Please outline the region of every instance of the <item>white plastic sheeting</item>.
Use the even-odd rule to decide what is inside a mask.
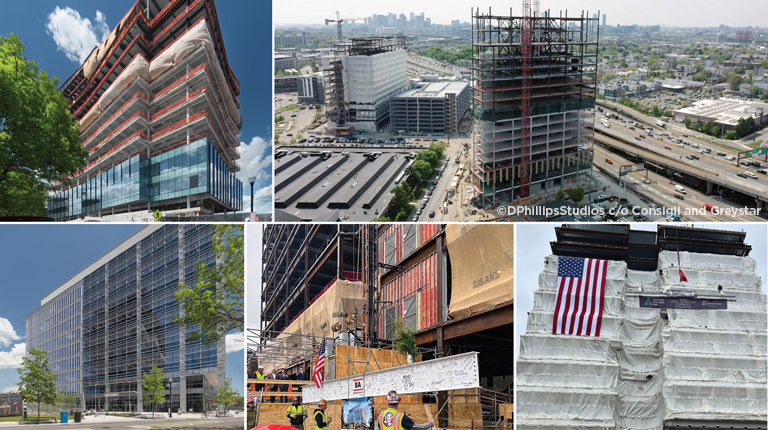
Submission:
[[[628,270],[624,262],[610,261],[608,268],[605,308],[601,338],[552,335],[552,322],[557,290],[557,256],[548,256],[539,278],[538,290],[534,294],[534,309],[528,314],[527,331],[521,338],[520,358],[517,367],[516,428],[521,429],[615,429],[662,430],[665,420],[677,419],[766,421],[766,384],[768,345],[766,298],[760,288],[761,280],[755,273],[756,262],[750,257],[738,257],[680,252],[681,266],[689,282],[679,283],[677,252],[660,252],[658,270],[648,272]],[[692,290],[701,295],[716,295],[719,284],[727,294],[735,297],[727,310],[663,310],[639,307],[639,288],[648,293],[659,293],[674,289]]]
[[[150,62],[140,55],[135,56],[127,66],[80,121],[80,128],[81,132],[85,131],[88,127],[138,76],[148,82],[152,82],[170,68],[183,62],[186,57],[200,48],[204,48],[212,64],[209,64],[209,68],[219,89],[228,113],[235,125],[240,123],[240,115],[233,95],[230,91],[223,71],[216,55],[214,45],[205,20],[202,19]]]

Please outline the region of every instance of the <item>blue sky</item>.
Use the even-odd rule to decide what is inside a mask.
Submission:
[[[215,3],[229,62],[240,84],[241,93],[239,99],[243,121],[240,138],[241,170],[237,175],[244,183],[244,210],[250,210],[250,192],[249,177],[256,176],[254,208],[255,212],[271,212],[272,158],[271,154],[272,124],[272,46],[271,1],[244,1],[220,0]],[[135,0],[36,0],[32,1],[2,1],[0,17],[0,35],[17,34],[25,45],[25,55],[28,60],[35,60],[40,68],[64,81],[75,72],[90,52],[114,27],[133,4]]]
[[[141,225],[0,225],[0,237],[2,241],[0,248],[0,266],[3,275],[0,285],[2,296],[0,303],[0,392],[5,392],[18,381],[17,368],[25,351],[25,317],[40,306],[40,299],[141,228]],[[232,386],[242,393],[245,382],[243,373],[244,355],[242,342],[229,342],[227,349],[227,376],[233,378]]]

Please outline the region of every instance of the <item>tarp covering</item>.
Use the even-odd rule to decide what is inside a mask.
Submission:
[[[517,369],[516,423],[517,429],[620,429],[663,430],[665,420],[684,419],[711,421],[765,421],[768,416],[766,386],[768,370],[768,339],[765,297],[753,258],[690,253],[680,253],[681,268],[690,282],[679,283],[677,252],[661,251],[657,270],[648,272],[627,270],[625,262],[611,261],[608,266],[603,324],[600,338],[552,335],[552,318],[556,297],[558,256],[548,256],[539,277],[538,289],[534,294],[534,308],[528,315],[526,334],[520,338],[520,358]],[[717,286],[722,285],[725,294],[734,297],[726,310],[685,310],[640,308],[638,295],[641,287],[646,294],[663,293],[673,289],[693,291],[700,296],[718,296]]]
[[[215,52],[214,45],[204,18],[158,55],[150,62],[140,55],[136,55],[80,121],[80,128],[81,132],[85,131],[130,84],[139,76],[148,82],[152,82],[164,72],[183,61],[186,57],[201,47],[205,49],[211,62],[208,66],[220,91],[226,110],[235,124],[240,124],[240,115],[235,100],[227,85],[226,79]]]
[[[452,281],[451,303],[449,305],[449,316],[456,318],[473,313],[497,304],[513,300],[514,296],[513,282],[514,278],[514,229],[507,225],[474,225],[448,224],[446,228],[446,240],[451,263]]]
[[[356,327],[347,325],[346,317],[353,314],[356,308],[360,313],[363,309],[362,294],[362,283],[343,280],[336,280],[325,292],[277,336],[277,340],[271,348],[270,356],[285,355],[285,362],[263,362],[265,369],[280,368],[288,365],[290,361],[297,353],[292,344],[306,345],[309,339],[303,336],[309,336],[333,338],[335,334],[332,329],[334,324],[339,323],[341,327],[339,332],[344,333]]]

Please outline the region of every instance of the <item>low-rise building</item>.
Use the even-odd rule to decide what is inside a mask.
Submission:
[[[764,114],[768,109],[768,103],[759,102],[751,100],[741,100],[726,98],[713,100],[711,99],[698,101],[687,107],[673,111],[675,121],[682,122],[686,120],[714,123],[724,126],[726,130],[734,129],[739,119],[752,117],[758,124],[768,121],[768,117]]]
[[[416,89],[409,90],[392,97],[390,101],[390,118],[393,129],[432,134],[452,134],[457,132],[458,126],[469,110],[471,102],[471,89],[468,82],[435,82]]]

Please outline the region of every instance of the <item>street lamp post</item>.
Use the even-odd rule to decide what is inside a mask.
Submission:
[[[250,177],[248,180],[250,184],[251,190],[250,197],[251,195],[251,208],[250,212],[253,213],[253,207],[254,189],[254,185],[256,178],[254,177]]]
[[[172,378],[170,377],[168,378],[169,388],[169,418],[172,417]]]

